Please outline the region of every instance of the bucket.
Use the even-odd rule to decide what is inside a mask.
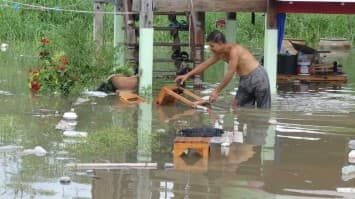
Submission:
[[[297,71],[298,75],[309,75],[310,73],[310,68],[311,62],[307,61],[303,61],[305,62],[297,62]]]
[[[279,74],[296,75],[297,73],[296,68],[297,56],[295,55],[283,55],[279,54],[278,56],[277,65],[277,73]]]

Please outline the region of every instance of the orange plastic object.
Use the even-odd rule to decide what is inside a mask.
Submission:
[[[128,104],[137,104],[145,101],[144,98],[143,98],[136,94],[131,92],[125,91],[120,91],[119,94],[120,99],[123,103]]]
[[[184,151],[189,148],[191,148],[195,150],[204,158],[208,158],[209,150],[210,137],[184,137],[178,136],[180,137],[176,137],[174,141],[174,156],[181,156]]]
[[[156,104],[162,105],[166,105],[171,104],[175,102],[175,100],[178,100],[186,104],[191,107],[195,108],[198,105],[205,104],[208,102],[190,91],[181,87],[179,87],[175,85],[170,85],[168,86],[164,86],[160,91],[156,100]],[[186,98],[188,98],[193,98],[190,100]],[[190,101],[193,100],[195,101]]]

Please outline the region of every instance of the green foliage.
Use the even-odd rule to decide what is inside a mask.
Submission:
[[[19,126],[19,121],[17,121],[14,117],[10,116],[3,116],[5,117],[0,117],[0,144],[3,145],[10,144],[14,144],[14,141],[18,140],[18,136],[19,136],[18,132]]]
[[[90,158],[97,157],[104,158],[112,160],[114,159],[116,160],[120,158],[122,154],[133,150],[136,148],[137,140],[136,136],[133,132],[126,129],[121,128],[117,126],[112,126],[90,133],[89,133],[88,137],[82,142],[77,144],[70,149],[80,157],[85,157]]]
[[[130,77],[128,76],[133,76],[135,73],[131,63],[129,62],[124,63],[126,64],[120,65],[118,66],[113,68],[112,73],[112,74],[116,74],[125,76]]]

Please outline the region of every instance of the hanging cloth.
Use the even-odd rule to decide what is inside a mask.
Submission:
[[[286,17],[286,14],[284,13],[278,13],[277,17],[277,21],[278,37],[278,44],[277,42],[278,48],[278,52],[282,51],[281,50],[282,42],[284,35],[284,29]]]

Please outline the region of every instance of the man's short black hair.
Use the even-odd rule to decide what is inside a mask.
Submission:
[[[226,39],[224,35],[221,31],[217,30],[215,30],[210,33],[209,34],[207,37],[207,42],[223,43],[226,43]]]

